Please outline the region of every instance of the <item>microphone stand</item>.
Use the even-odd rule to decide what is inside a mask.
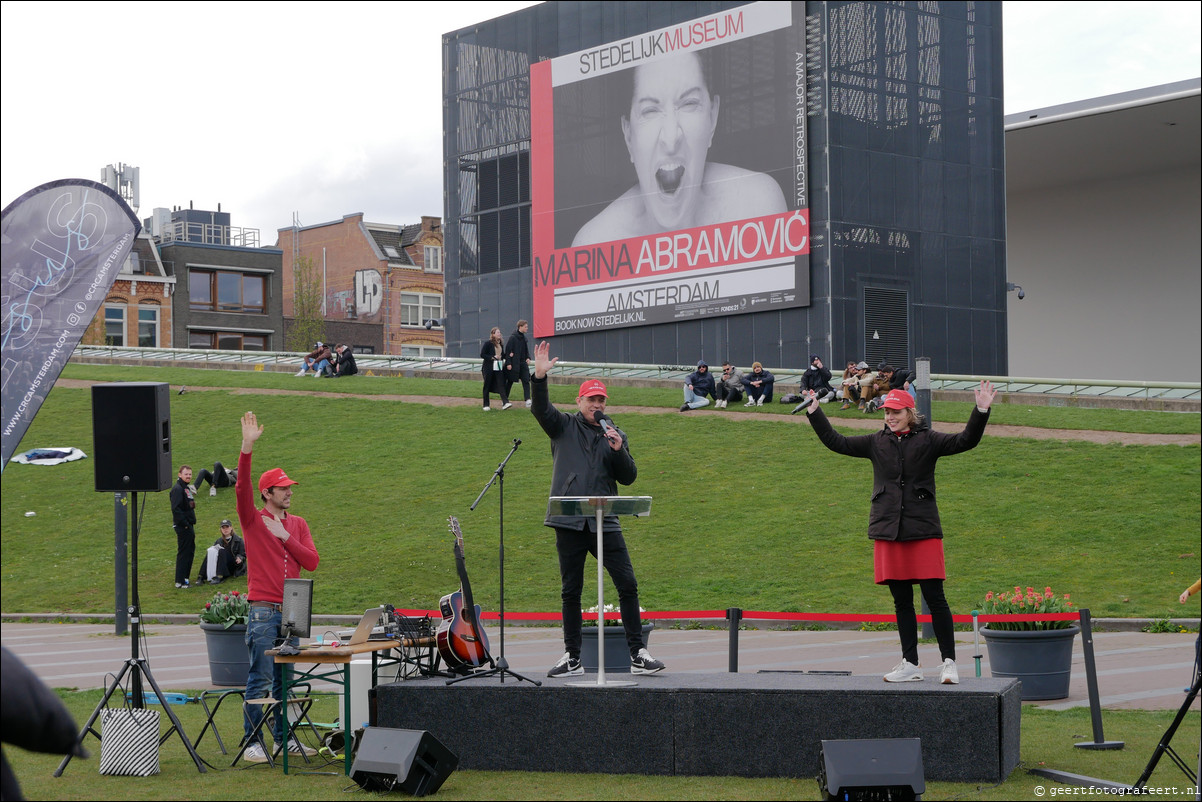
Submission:
[[[501,461],[493,475],[472,504],[469,509],[474,511],[495,480],[498,484],[499,498],[499,587],[500,655],[494,662],[495,667],[485,671],[472,673],[465,676],[447,680],[446,684],[450,685],[463,680],[498,675],[503,684],[507,675],[541,686],[541,682],[519,674],[510,670],[505,655],[504,582],[504,470],[507,463],[516,452],[522,441],[516,438],[512,440],[513,446],[508,455]]]

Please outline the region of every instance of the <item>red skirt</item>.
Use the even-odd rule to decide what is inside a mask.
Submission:
[[[944,553],[941,538],[927,538],[922,540],[904,541],[874,540],[874,581],[878,584],[894,580],[946,579]]]

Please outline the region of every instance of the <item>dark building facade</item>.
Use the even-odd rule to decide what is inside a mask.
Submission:
[[[564,2],[544,4],[444,35],[444,133],[447,354],[472,355],[493,324],[507,331],[519,317],[535,320],[535,337],[553,336],[553,352],[567,360],[678,365],[729,358],[739,365],[800,366],[815,352],[839,369],[848,358],[910,365],[917,356],[930,356],[935,373],[1007,374],[1004,165],[1001,6],[998,2]],[[705,82],[717,93],[708,160],[730,164],[749,191],[739,196],[748,213],[689,222],[678,233],[610,232],[599,238],[620,241],[592,245],[582,221],[604,221],[602,195],[631,184],[636,160],[632,113],[618,121],[594,110],[630,95],[630,79],[619,85],[617,74],[661,56],[666,46],[708,48]],[[756,233],[764,242],[783,231],[771,271],[757,261],[734,268],[707,261],[714,251]],[[785,204],[750,189],[760,175],[779,184]],[[686,172],[683,158],[661,164],[659,186],[678,192],[664,174]],[[790,215],[805,215],[805,244],[787,237]],[[622,270],[626,271],[622,292],[595,293]],[[572,286],[539,289],[557,276],[568,276]],[[645,313],[649,297],[669,298],[670,304]],[[670,265],[647,249],[673,247]],[[777,160],[782,141],[797,148]],[[594,75],[561,77],[565,68]],[[784,13],[786,22],[754,22]],[[612,71],[612,89],[599,78]]]
[[[285,351],[282,305],[281,250],[273,248],[249,248],[178,241],[160,245],[161,257],[170,274],[176,278],[172,322],[174,347],[228,350],[268,351]]]

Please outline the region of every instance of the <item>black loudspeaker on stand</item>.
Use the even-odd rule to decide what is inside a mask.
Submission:
[[[165,383],[133,382],[101,384],[92,386],[93,420],[93,461],[96,492],[157,492],[168,489],[172,486],[171,443],[169,401],[169,385]]]
[[[381,792],[399,790],[414,796],[423,796],[436,792],[458,765],[459,758],[427,731],[372,727],[367,727],[362,733],[350,775],[359,786],[368,791]]]
[[[130,536],[130,579],[132,603],[129,607],[131,654],[106,689],[105,693],[78,736],[77,745],[81,745],[89,732],[101,739],[93,725],[126,675],[130,675],[132,707],[144,708],[143,680],[147,681],[160,701],[166,698],[153,677],[146,658],[140,654],[140,604],[138,588],[138,536],[141,516],[138,507],[138,491],[156,492],[171,487],[171,455],[168,384],[162,383],[114,383],[93,386],[93,449],[96,491],[128,493],[132,524]],[[173,726],[159,740],[160,745],[173,733],[177,733],[200,773],[206,773],[205,766],[186,735],[171,705],[164,703],[163,708]],[[60,777],[73,756],[68,754],[53,773]]]

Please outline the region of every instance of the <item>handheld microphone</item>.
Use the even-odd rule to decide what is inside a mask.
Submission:
[[[595,417],[603,432],[607,434],[611,429],[615,429],[610,418],[605,413],[597,413]]]

